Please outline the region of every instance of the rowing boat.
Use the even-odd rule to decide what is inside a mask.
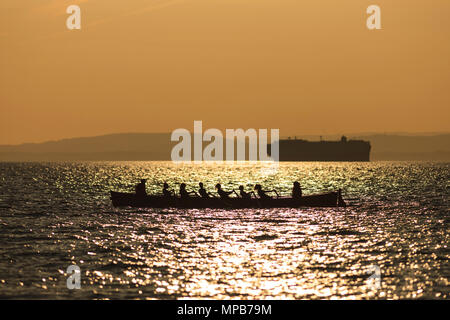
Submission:
[[[159,208],[251,208],[287,208],[310,207],[345,207],[346,205],[341,195],[340,191],[320,194],[303,196],[299,199],[284,197],[268,199],[267,200],[251,198],[253,199],[231,198],[224,200],[217,198],[210,198],[206,199],[198,197],[191,197],[187,199],[182,199],[178,197],[169,197],[149,195],[137,195],[133,193],[126,193],[110,191],[112,203],[114,207],[136,207]]]

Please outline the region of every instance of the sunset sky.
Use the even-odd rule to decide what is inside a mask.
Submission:
[[[450,132],[450,0],[444,0],[203,0],[0,0],[0,144],[12,144],[123,132],[169,132],[177,128],[192,129],[194,120],[203,120],[204,128],[279,128],[281,136],[297,134],[334,134],[358,132]],[[369,31],[366,27],[366,7],[374,3],[381,7],[382,30]],[[79,4],[82,11],[82,30],[66,29],[66,8],[72,4]]]

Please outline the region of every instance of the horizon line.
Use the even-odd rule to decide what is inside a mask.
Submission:
[[[402,131],[394,132],[396,131],[390,132],[386,131],[382,132],[369,132],[346,133],[308,134],[304,134],[280,135],[280,139],[283,138],[292,138],[296,137],[301,139],[301,137],[308,136],[308,137],[313,136],[321,137],[336,136],[358,136],[383,135],[387,136],[389,135],[417,137],[418,136],[433,136],[446,135],[450,134],[450,131],[447,132],[443,131],[432,132],[428,131],[418,132],[408,132]],[[134,132],[130,131],[128,132],[120,132],[100,134],[96,135],[84,136],[77,136],[65,138],[54,139],[38,141],[39,142],[25,142],[13,144],[0,144],[1,147],[10,146],[17,146],[37,144],[42,144],[55,142],[59,142],[67,140],[85,139],[117,135],[142,134],[172,134],[169,132]],[[189,132],[193,133],[192,131]]]

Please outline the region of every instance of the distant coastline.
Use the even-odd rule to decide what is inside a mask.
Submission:
[[[31,143],[16,145],[0,145],[0,161],[127,161],[159,161],[170,160],[170,152],[174,144],[170,139],[170,133],[121,133],[90,137],[66,139],[41,143]],[[413,161],[450,161],[450,134],[423,135],[401,134],[375,134],[369,135],[359,134],[345,135],[350,139],[369,141],[372,147],[370,161],[388,160]],[[319,140],[320,136],[307,136],[297,135],[296,139]],[[337,136],[323,136],[323,140],[336,140],[341,137]]]

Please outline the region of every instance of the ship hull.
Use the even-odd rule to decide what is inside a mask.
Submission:
[[[279,160],[282,161],[360,161],[365,162],[370,161],[370,154],[371,146],[369,142],[360,140],[324,141],[315,141],[297,140],[279,140]]]
[[[285,197],[266,200],[256,199],[252,199],[230,198],[226,200],[222,200],[218,198],[213,198],[205,199],[197,197],[193,197],[188,199],[181,199],[176,197],[148,196],[138,196],[132,193],[123,193],[111,191],[111,199],[114,207],[131,207],[154,208],[226,208],[230,209],[247,208],[288,208],[311,207],[344,207],[345,203],[339,192],[333,192],[315,195],[305,196],[300,199],[286,198]]]

